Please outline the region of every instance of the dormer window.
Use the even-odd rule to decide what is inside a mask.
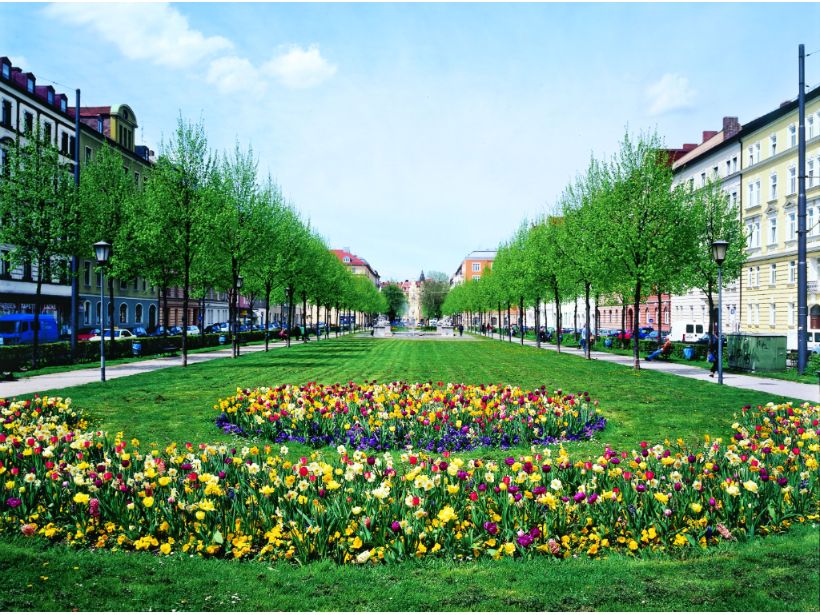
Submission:
[[[34,78],[28,76],[27,81],[27,91],[30,93],[34,93],[35,89],[35,82]]]
[[[10,79],[10,65],[6,63],[2,64],[2,74],[3,78],[8,79]]]
[[[67,105],[65,97],[60,100],[60,110],[65,113],[66,111],[67,113]]]
[[[103,120],[101,117],[97,119],[97,129],[99,133],[103,133]]]
[[[343,262],[346,263],[350,263],[350,257],[346,256],[344,257],[343,258]]]
[[[47,94],[47,99],[49,104],[52,105],[54,104],[54,94],[53,92],[49,90]]]

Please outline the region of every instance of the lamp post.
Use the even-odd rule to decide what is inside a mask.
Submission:
[[[235,320],[234,325],[234,357],[238,357],[240,345],[239,344],[239,292],[243,286],[243,278],[241,275],[237,275],[236,282],[235,305],[235,312],[234,316]]]
[[[717,350],[718,374],[718,384],[723,384],[722,346],[722,265],[725,259],[729,242],[725,240],[715,240],[712,244],[712,252],[713,258],[718,266],[718,331],[717,335],[718,339]]]
[[[100,280],[101,305],[100,306],[100,374],[101,382],[106,382],[105,369],[105,348],[104,344],[105,328],[105,314],[107,310],[105,303],[104,290],[105,286],[104,273],[104,268],[109,261],[111,254],[111,244],[104,241],[101,241],[94,244],[94,248],[98,265],[101,267]]]
[[[286,334],[285,338],[287,347],[290,347],[290,331],[291,327],[290,318],[290,288],[288,285],[285,289],[285,303],[284,305],[286,309],[285,324],[285,328]]]

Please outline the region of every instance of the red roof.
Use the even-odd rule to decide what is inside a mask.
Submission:
[[[339,249],[330,250],[345,264],[363,266],[371,267],[368,262],[363,259],[351,253],[344,250]],[[345,258],[349,259],[346,262]]]
[[[110,115],[111,106],[88,107],[84,107],[80,106],[80,117],[89,116]],[[71,107],[67,110],[70,115],[74,115],[74,109],[75,108]]]

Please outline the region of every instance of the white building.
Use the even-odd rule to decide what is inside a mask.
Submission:
[[[687,183],[692,187],[697,188],[705,185],[708,179],[719,179],[731,203],[740,209],[741,193],[741,152],[740,135],[741,127],[736,117],[723,117],[723,128],[720,132],[708,131],[703,132],[703,141],[673,163],[674,185]],[[708,330],[709,317],[707,296],[700,290],[694,289],[683,295],[673,295],[671,301],[671,326],[690,324],[702,324],[704,332]],[[740,294],[739,280],[724,283],[723,296],[723,329],[727,332],[739,332],[741,323]],[[716,305],[717,301],[717,292],[713,296]]]

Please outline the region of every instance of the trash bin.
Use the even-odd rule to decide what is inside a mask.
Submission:
[[[688,360],[693,360],[695,357],[695,348],[692,346],[686,346],[683,350],[683,354],[685,359]]]
[[[132,341],[132,354],[136,357],[141,355],[141,349],[142,347],[141,342],[134,341],[133,343]]]
[[[606,338],[604,342],[605,347],[610,348],[611,348],[613,344],[611,338]]]
[[[221,345],[226,343],[227,339],[225,335],[220,335],[218,339],[218,343]]]

